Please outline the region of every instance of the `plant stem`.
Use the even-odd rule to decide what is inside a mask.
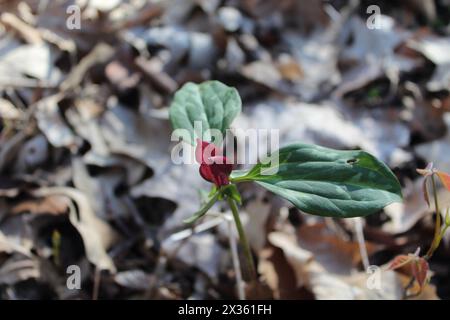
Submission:
[[[240,300],[245,300],[245,285],[242,279],[242,272],[241,265],[239,259],[237,246],[237,242],[235,236],[234,237],[233,223],[231,219],[227,219],[226,222],[228,227],[229,237],[229,243],[231,251],[232,256],[233,266],[235,270],[237,287],[238,296]]]
[[[229,205],[233,215],[238,233],[239,234],[240,242],[244,250],[244,253],[246,257],[247,263],[252,278],[256,283],[257,277],[256,270],[251,252],[250,246],[244,231],[240,218],[237,206],[235,200],[231,199],[232,198],[227,197],[227,201]]]
[[[442,225],[441,218],[441,213],[440,213],[438,196],[436,183],[434,173],[431,176],[432,185],[434,201],[436,214],[436,220],[434,236],[432,243],[426,254],[422,257],[428,261],[432,256],[435,251],[438,247],[446,231],[450,226],[446,220],[443,228]],[[410,281],[404,290],[404,298],[410,298],[418,295],[421,293],[420,291],[412,295],[408,295],[407,293],[414,283],[415,279],[414,277],[411,277]]]
[[[441,214],[439,208],[439,203],[438,199],[437,188],[435,179],[434,174],[431,177],[433,193],[436,215],[436,220],[434,236],[432,243],[429,249],[424,257],[426,260],[430,259],[434,252],[437,248],[442,238],[441,235]]]

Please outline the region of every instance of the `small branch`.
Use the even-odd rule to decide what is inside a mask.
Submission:
[[[427,252],[422,258],[428,261],[431,258],[433,254],[438,247],[445,233],[449,226],[446,222],[443,228],[442,225],[442,219],[440,210],[439,205],[437,189],[434,173],[431,176],[432,185],[434,201],[436,214],[436,219],[434,235],[431,245]],[[411,298],[417,296],[422,292],[420,290],[414,294],[408,295],[408,291],[413,285],[416,278],[412,277],[404,290],[403,297],[405,299]],[[428,197],[427,193],[424,197]]]
[[[224,221],[223,217],[217,217],[213,219],[210,219],[200,224],[195,226],[192,228],[188,228],[180,231],[176,233],[172,234],[165,240],[163,241],[175,242],[183,240],[195,234],[197,234],[206,231],[219,225]]]

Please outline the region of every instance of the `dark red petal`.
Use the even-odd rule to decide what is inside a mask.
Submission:
[[[206,163],[201,163],[199,170],[200,175],[206,180],[213,183],[218,187],[229,184],[229,176],[233,168],[233,164],[229,163],[227,158],[223,156],[215,156],[207,159]]]
[[[197,163],[201,163],[199,164],[205,163],[206,159],[213,157],[218,153],[217,147],[213,144],[208,142],[197,139],[197,143],[195,153],[195,155]]]
[[[214,181],[210,166],[206,164],[201,164],[199,170],[199,172],[203,179],[204,179],[210,182],[214,182]]]
[[[228,178],[231,173],[233,168],[232,164],[227,163],[227,158],[223,156],[215,156],[217,157],[212,157],[208,160],[212,160],[212,164],[209,165],[212,176],[213,182],[218,186],[226,185],[230,183]]]

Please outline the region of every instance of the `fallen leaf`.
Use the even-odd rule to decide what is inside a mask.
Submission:
[[[116,270],[113,262],[106,251],[106,250],[115,240],[116,235],[109,225],[97,218],[92,210],[87,198],[83,193],[75,189],[67,187],[51,187],[47,188],[42,188],[35,190],[32,194],[37,197],[56,196],[65,196],[76,203],[78,209],[71,208],[69,215],[70,221],[78,231],[83,239],[87,258],[91,262],[101,270],[108,270],[114,273]]]
[[[440,179],[442,183],[445,188],[450,191],[450,175],[442,171],[436,171],[436,173]]]
[[[414,260],[411,265],[412,271],[414,277],[418,283],[421,289],[424,287],[426,281],[429,268],[428,262],[423,258],[419,258],[415,260]]]

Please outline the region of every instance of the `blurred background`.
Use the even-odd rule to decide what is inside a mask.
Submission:
[[[200,229],[188,230],[182,221],[196,212],[208,184],[201,179],[196,166],[172,164],[168,107],[175,91],[188,81],[219,80],[238,89],[243,101],[243,112],[232,125],[237,128],[279,129],[281,145],[297,140],[339,149],[364,149],[387,163],[401,181],[405,201],[365,218],[344,220],[309,216],[254,185],[239,185],[243,198],[242,215],[259,272],[261,290],[247,298],[286,299],[401,299],[411,276],[409,268],[392,271],[382,269],[398,254],[413,253],[419,247],[427,251],[433,238],[435,213],[423,199],[422,180],[415,170],[432,162],[439,169],[450,173],[450,0],[361,1],[277,0],[188,0],[144,1],[140,0],[0,1],[0,299],[214,299],[237,298],[236,275],[230,248],[236,243],[236,233],[226,220],[212,214],[200,223]],[[430,262],[431,281],[418,299],[448,299],[450,295],[450,254],[447,235]],[[442,188],[439,194],[443,209],[450,204],[450,193]],[[230,214],[218,205],[212,212]]]

